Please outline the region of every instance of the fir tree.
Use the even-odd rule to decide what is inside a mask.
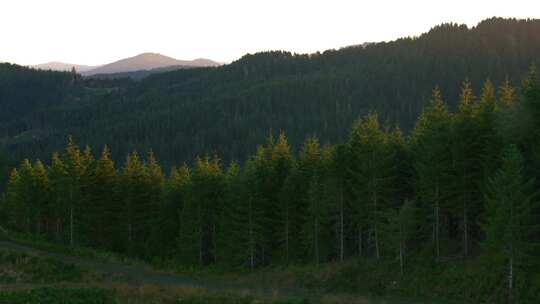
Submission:
[[[68,192],[67,201],[68,199],[69,219],[69,243],[72,247],[75,243],[75,227],[78,208],[80,207],[81,182],[81,178],[84,171],[80,150],[76,145],[71,135],[68,139],[68,144],[65,152],[64,159],[67,175],[66,181]]]
[[[419,196],[423,203],[430,205],[433,211],[431,219],[432,225],[432,237],[436,259],[439,260],[441,253],[441,241],[440,243],[442,209],[446,207],[446,202],[449,195],[448,183],[451,172],[451,160],[448,151],[450,151],[450,115],[443,101],[439,90],[437,88],[433,91],[432,98],[430,103],[418,119],[417,124],[413,132],[413,164],[416,176],[416,188]]]
[[[388,134],[380,129],[377,114],[371,113],[363,120],[358,121],[352,128],[348,144],[351,151],[351,156],[353,160],[352,165],[353,191],[356,197],[356,208],[358,231],[359,254],[361,255],[362,251],[362,228],[364,224],[368,224],[373,238],[375,256],[378,260],[381,256],[380,239],[379,232],[382,220],[381,215],[386,206],[390,205],[393,199],[396,175],[395,155],[389,144]]]
[[[383,234],[393,250],[397,251],[401,275],[404,275],[405,262],[407,254],[407,244],[414,238],[418,224],[417,211],[414,201],[406,200],[398,210],[392,209],[385,211],[387,224],[383,226]]]
[[[485,246],[494,257],[507,265],[507,272],[508,302],[512,304],[515,277],[517,273],[526,269],[530,256],[537,247],[531,243],[532,237],[538,230],[535,221],[533,210],[538,207],[537,198],[537,192],[534,188],[534,181],[526,179],[524,175],[524,160],[516,146],[509,146],[502,154],[502,166],[489,181],[486,196],[486,209],[487,213],[484,228],[486,235]]]
[[[463,255],[468,257],[471,240],[470,239],[471,223],[476,223],[476,216],[479,212],[480,188],[483,175],[481,163],[482,161],[483,143],[475,108],[475,98],[470,83],[467,81],[463,83],[458,112],[453,118],[452,127],[452,148],[453,180],[453,188],[457,217],[461,219],[462,241]]]

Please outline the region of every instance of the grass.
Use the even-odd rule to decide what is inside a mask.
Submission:
[[[183,268],[173,261],[153,261],[154,268],[163,269],[196,278],[206,286],[218,287],[222,290],[246,290],[241,295],[253,300],[261,296],[252,291],[264,289],[264,293],[275,292],[275,295],[266,295],[262,298],[276,301],[292,294],[302,296],[318,303],[384,303],[389,298],[391,303],[434,303],[442,303],[440,299],[452,301],[446,303],[502,303],[505,298],[504,269],[499,269],[482,262],[477,258],[436,263],[428,256],[420,256],[408,258],[404,276],[399,275],[397,261],[366,259],[351,259],[343,263],[329,263],[318,266],[303,265],[275,266],[254,271],[227,271],[218,267],[208,268]],[[68,247],[10,233],[9,238],[23,244],[49,251],[110,262],[137,264],[147,267],[145,263],[117,255],[89,249]],[[27,280],[34,281],[75,281],[80,280],[72,271],[50,262],[43,265],[37,262],[28,261]],[[126,287],[116,291],[120,298],[130,298],[130,303],[148,303],[137,302],[137,298],[158,298],[161,303],[177,303],[170,299],[186,299],[186,289],[179,291],[169,287],[156,294],[151,293],[161,287],[144,287],[148,290],[134,290]],[[521,303],[540,303],[540,272],[528,269],[529,276],[516,276],[516,292]],[[203,298],[211,304],[212,299],[207,299],[208,292],[194,292],[188,303],[207,303],[198,301],[196,297]],[[429,299],[425,302],[410,299]],[[236,296],[231,296],[236,300],[243,301]],[[17,280],[12,274],[10,281]],[[2,276],[3,266],[0,270],[0,280]],[[35,276],[30,274],[35,267]],[[221,293],[218,298],[223,301]],[[130,291],[122,293],[122,289]]]
[[[79,246],[71,246],[63,244],[54,243],[42,237],[36,236],[10,231],[0,226],[0,240],[3,239],[9,240],[24,245],[31,246],[31,247],[49,252],[73,256],[85,258],[89,258],[100,261],[109,262],[115,262],[130,265],[140,265],[145,264],[143,261],[111,252]]]
[[[83,269],[74,265],[63,263],[53,259],[39,257],[8,251],[0,251],[0,284],[31,284],[48,283],[71,282],[92,282],[97,281],[101,278],[96,274],[89,270]]]
[[[0,291],[0,304],[56,304],[60,303],[65,304],[116,304],[116,301],[112,292],[106,289],[84,288],[40,288],[36,289],[19,291]]]

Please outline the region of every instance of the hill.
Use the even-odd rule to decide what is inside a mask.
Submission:
[[[169,66],[151,69],[149,70],[140,70],[128,72],[124,72],[104,74],[94,74],[85,77],[103,79],[108,79],[129,78],[135,80],[140,80],[154,74],[172,71],[192,68],[196,68],[198,67],[190,66],[176,65],[174,66]]]
[[[144,53],[133,57],[127,58],[110,63],[82,73],[82,74],[86,76],[100,74],[108,74],[132,72],[136,71],[149,70],[173,66],[194,67],[216,66],[219,65],[218,63],[207,59],[196,59],[191,61],[179,60],[156,53]]]
[[[0,102],[8,111],[0,119],[4,147],[15,157],[36,156],[48,159],[49,152],[63,148],[68,134],[74,135],[78,142],[99,150],[103,144],[115,143],[112,156],[121,161],[126,153],[135,149],[145,151],[152,148],[158,158],[166,164],[190,161],[197,155],[218,153],[224,160],[243,159],[254,151],[256,145],[262,143],[270,131],[285,130],[294,149],[309,135],[317,135],[323,143],[343,140],[352,122],[358,117],[374,110],[389,124],[398,124],[405,129],[410,129],[429,98],[434,87],[438,85],[450,107],[455,108],[460,89],[455,85],[467,79],[471,81],[476,92],[487,77],[497,85],[507,78],[517,87],[531,63],[538,62],[540,51],[540,20],[523,20],[491,18],[471,28],[456,24],[443,24],[418,37],[409,37],[390,42],[376,43],[360,48],[351,47],[322,53],[293,55],[287,52],[269,52],[247,55],[235,62],[224,66],[182,70],[151,75],[140,82],[80,79],[72,81],[69,74],[33,71],[3,65],[0,70]],[[27,81],[37,82],[32,90],[27,90]]]
[[[79,73],[83,73],[91,70],[96,68],[96,66],[92,66],[84,65],[74,64],[59,62],[49,62],[47,63],[39,64],[31,66],[31,67],[42,70],[64,71],[71,71],[73,67]]]

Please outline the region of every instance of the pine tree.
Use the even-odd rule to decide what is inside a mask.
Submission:
[[[48,224],[50,220],[49,213],[49,180],[46,168],[40,160],[37,160],[33,166],[32,179],[32,185],[33,199],[29,207],[32,209],[35,214],[34,218],[35,228],[35,234],[40,235],[44,232],[43,228],[47,229],[49,225]]]
[[[33,177],[33,169],[29,159],[24,159],[21,164],[18,171],[20,175],[17,192],[20,204],[21,211],[17,212],[21,217],[18,225],[18,229],[23,232],[28,233],[32,233],[33,230],[32,227],[35,222],[35,210],[33,205],[35,197],[34,195],[35,193],[33,189],[34,184]]]
[[[118,250],[122,249],[118,245],[121,241],[120,231],[118,225],[119,220],[121,219],[122,207],[118,201],[117,192],[117,174],[114,163],[110,158],[109,148],[105,145],[103,148],[100,156],[96,163],[94,174],[94,187],[92,190],[92,211],[89,215],[91,218],[91,224],[93,228],[92,236],[95,246],[111,250]]]
[[[137,152],[135,151],[128,156],[124,165],[120,179],[120,196],[123,202],[123,220],[120,222],[124,229],[122,229],[125,233],[124,242],[126,251],[132,255],[140,255],[144,252],[141,248],[147,240],[144,237],[146,232],[144,223],[147,217],[146,210],[147,199],[146,192],[147,171],[146,168],[140,159]]]
[[[82,171],[79,180],[79,192],[78,207],[80,216],[76,217],[76,221],[79,223],[78,240],[78,244],[91,245],[95,245],[97,241],[96,242],[95,223],[93,216],[96,214],[96,208],[94,196],[94,191],[96,187],[95,168],[96,164],[94,156],[90,147],[87,145],[80,156]]]
[[[147,158],[147,164],[146,195],[148,200],[146,210],[146,218],[143,230],[146,231],[146,235],[145,239],[147,239],[145,253],[148,256],[153,256],[163,251],[162,244],[167,240],[162,239],[164,224],[162,215],[165,209],[164,198],[165,177],[164,177],[163,172],[152,151],[149,151]]]
[[[297,191],[301,198],[301,203],[299,207],[301,215],[300,216],[304,218],[302,228],[303,246],[306,253],[305,255],[317,265],[326,260],[329,253],[328,243],[329,241],[328,216],[328,209],[325,198],[325,188],[326,169],[323,159],[318,139],[315,137],[309,137],[305,142],[299,154],[297,170],[298,182],[301,185]]]
[[[366,118],[355,123],[351,131],[348,143],[352,159],[352,165],[353,193],[355,194],[358,231],[359,254],[362,255],[362,228],[366,223],[370,228],[373,238],[375,256],[378,260],[381,255],[381,249],[379,232],[381,224],[383,221],[381,215],[385,208],[391,204],[393,200],[396,177],[396,168],[395,155],[389,143],[389,138],[387,133],[381,130],[376,113],[370,113]]]
[[[264,249],[266,245],[264,240],[265,226],[268,222],[265,212],[265,202],[263,198],[263,188],[259,174],[259,161],[255,155],[245,163],[244,168],[237,181],[236,186],[240,195],[240,199],[233,206],[232,212],[234,233],[233,242],[239,246],[236,246],[235,262],[240,265],[247,266],[252,270],[257,266],[264,264]]]
[[[175,251],[178,251],[179,245],[179,234],[181,233],[182,223],[181,219],[185,208],[188,206],[190,198],[190,192],[192,183],[191,178],[191,170],[185,163],[177,170],[172,170],[169,180],[169,189],[168,196],[170,213],[167,214],[171,222],[171,234],[175,236],[173,239],[177,240],[174,244]]]
[[[48,173],[50,182],[50,195],[51,213],[53,214],[54,220],[54,239],[59,242],[64,240],[64,225],[67,221],[69,212],[68,202],[68,177],[66,167],[59,154],[54,152],[51,159],[51,164],[48,169]]]
[[[390,243],[391,247],[398,252],[398,256],[401,275],[404,275],[405,261],[407,254],[407,244],[415,235],[418,223],[417,212],[414,201],[406,200],[398,210],[390,209],[385,211],[387,223],[382,229],[386,240]]]
[[[84,170],[80,150],[76,145],[71,135],[68,139],[68,143],[64,157],[64,163],[66,168],[67,174],[66,182],[68,191],[68,197],[67,195],[69,214],[69,243],[72,247],[75,243],[75,226],[78,216],[77,212],[80,207],[81,185],[81,180]]]
[[[486,196],[486,209],[487,213],[484,228],[486,235],[485,246],[488,252],[507,265],[508,283],[508,303],[512,303],[515,277],[520,268],[524,270],[527,266],[528,257],[536,247],[531,244],[531,237],[538,231],[533,210],[538,207],[537,198],[537,193],[534,188],[534,181],[526,179],[524,175],[524,160],[516,146],[509,146],[503,153],[501,167],[489,181]]]
[[[340,262],[344,261],[346,253],[346,246],[345,242],[346,238],[346,229],[350,221],[351,208],[350,203],[346,197],[346,191],[350,161],[349,151],[345,145],[338,145],[331,150],[331,165],[329,166],[328,179],[329,198],[329,208],[330,208],[335,228],[335,232],[337,247],[336,254],[337,258]]]
[[[484,172],[484,176],[490,176],[495,171],[498,166],[499,155],[502,148],[502,144],[497,134],[496,125],[497,114],[499,110],[493,85],[488,79],[484,84],[478,106],[478,113],[477,113],[480,132],[479,137],[481,139],[483,147],[484,147],[482,155],[482,163]]]
[[[441,253],[441,246],[440,241],[442,208],[444,208],[449,195],[448,193],[449,177],[451,173],[451,160],[448,151],[450,151],[450,115],[443,101],[439,90],[436,88],[433,92],[432,99],[430,103],[418,119],[416,126],[413,132],[412,142],[413,148],[413,164],[416,176],[416,187],[418,195],[424,204],[430,204],[433,211],[431,219],[433,228],[432,238],[434,246],[436,259],[439,260]]]
[[[10,173],[6,188],[5,201],[5,212],[7,216],[7,221],[6,223],[8,228],[16,229],[20,228],[18,227],[23,221],[23,213],[24,207],[21,200],[19,191],[20,187],[20,181],[21,177],[17,169],[13,168]]]
[[[498,106],[502,109],[510,109],[514,102],[515,94],[514,90],[510,83],[510,82],[507,77],[501,86],[500,85],[499,92],[499,101]]]
[[[272,256],[279,257],[285,264],[289,263],[290,259],[296,255],[297,250],[293,249],[299,247],[300,243],[299,224],[299,219],[296,207],[297,202],[290,197],[291,191],[284,186],[294,165],[294,160],[285,134],[281,132],[276,143],[271,146],[269,163],[271,174],[268,180],[270,184],[269,190],[270,200],[281,207],[278,217],[278,227],[282,227],[276,232],[270,232],[269,239],[280,240],[282,251],[272,253]],[[294,186],[294,183],[289,184]]]
[[[468,257],[471,240],[470,239],[471,223],[476,223],[476,216],[481,208],[479,203],[480,199],[480,188],[483,176],[482,161],[483,143],[476,112],[474,106],[475,99],[470,83],[467,81],[463,83],[458,113],[453,117],[452,126],[452,142],[453,188],[456,210],[461,221],[463,255]]]
[[[181,221],[181,233],[180,237],[182,257],[189,264],[203,266],[213,262],[219,258],[219,250],[217,241],[219,232],[217,224],[222,212],[223,186],[223,176],[218,157],[211,159],[207,156],[203,158],[197,158],[195,164],[192,177],[192,183],[190,192],[191,196],[188,203],[183,209]]]

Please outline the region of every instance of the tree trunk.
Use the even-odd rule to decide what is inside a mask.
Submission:
[[[362,257],[363,255],[363,244],[362,229],[361,225],[359,225],[358,232],[358,243],[359,257]]]
[[[73,206],[70,206],[70,245],[73,246],[74,244],[74,214]]]
[[[287,265],[289,261],[289,209],[287,204],[286,209],[286,217],[285,222],[286,220],[285,227],[285,240],[286,252],[285,261]]]
[[[70,193],[70,245],[73,246],[74,244],[74,220],[73,216],[74,210],[73,212],[74,207],[73,196],[73,189],[71,186]]]
[[[404,260],[403,245],[401,241],[400,244],[399,256],[400,262],[400,272],[403,277],[404,274]]]
[[[255,246],[253,227],[253,223],[252,214],[253,210],[252,209],[252,201],[250,197],[249,204],[249,236],[250,256],[250,268],[252,271],[254,270],[255,262],[254,250]]]
[[[60,237],[60,229],[61,229],[60,227],[61,223],[60,225],[60,220],[58,217],[56,220],[56,238],[57,242],[60,242],[61,238]]]
[[[38,213],[36,223],[36,234],[39,236],[41,233],[41,211],[38,211]]]
[[[403,229],[401,225],[399,225],[399,230],[400,228],[399,235],[399,252],[400,268],[400,272],[403,277],[404,271],[404,252],[403,254],[404,248],[403,233]]]
[[[438,183],[436,187],[436,191],[434,214],[435,218],[434,229],[434,235],[436,250],[436,260],[439,261],[440,255],[439,233],[439,186]]]
[[[343,262],[344,260],[344,210],[343,193],[343,189],[341,186],[340,193],[340,261]]]
[[[316,265],[319,266],[320,259],[319,254],[319,227],[318,216],[315,220],[314,234],[315,234],[314,238],[315,244],[315,257]]]
[[[380,249],[379,245],[378,232],[376,220],[377,206],[377,199],[375,194],[374,206],[375,204],[375,211],[374,215],[375,219],[373,226],[374,230],[375,246],[376,254],[376,259],[379,260],[380,258]]]
[[[511,304],[513,299],[513,270],[514,272],[513,265],[513,258],[512,256],[509,260],[509,266],[508,285],[508,304]]]
[[[463,217],[464,225],[463,230],[464,236],[463,234],[464,257],[467,257],[469,252],[468,242],[469,244],[468,235],[468,214],[467,210],[466,203],[464,203]]]
[[[201,207],[199,202],[198,207],[198,218],[199,224],[198,222],[199,246],[199,262],[200,266],[203,266],[203,232],[202,213]]]

